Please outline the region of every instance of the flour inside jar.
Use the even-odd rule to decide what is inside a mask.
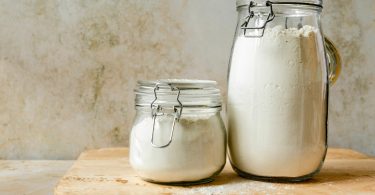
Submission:
[[[281,26],[266,28],[262,38],[252,38],[241,36],[237,37],[233,50],[231,62],[228,90],[229,140],[230,156],[233,166],[244,172],[259,176],[280,177],[300,177],[314,172],[322,162],[326,149],[326,108],[322,102],[326,102],[325,95],[327,86],[324,77],[326,77],[325,70],[322,70],[324,59],[322,61],[317,41],[317,34],[318,30],[311,26],[304,26],[300,29],[294,28],[285,29]]]

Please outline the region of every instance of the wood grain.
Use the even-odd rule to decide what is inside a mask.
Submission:
[[[353,194],[364,193],[375,194],[375,159],[352,150],[342,149],[329,149],[322,171],[315,177],[307,182],[286,184],[261,182],[244,179],[236,175],[231,168],[229,163],[227,163],[222,173],[217,177],[215,181],[208,184],[187,187],[169,186],[149,183],[141,180],[132,169],[128,162],[128,148],[107,148],[109,149],[90,150],[81,154],[79,158],[72,167],[59,182],[55,189],[55,194],[59,195],[62,194],[276,194],[330,194],[334,193],[345,194]]]

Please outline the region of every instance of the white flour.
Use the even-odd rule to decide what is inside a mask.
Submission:
[[[168,182],[195,181],[209,178],[219,171],[224,166],[226,158],[225,146],[225,130],[219,114],[185,114],[176,125],[173,140],[170,145],[165,148],[153,148],[150,143],[152,131],[152,120],[148,111],[145,117],[137,117],[141,119],[135,122],[131,135],[130,162],[132,166],[142,178],[159,182]],[[156,125],[155,138],[156,144],[162,145],[168,142],[169,135],[172,121],[170,117],[158,117]]]
[[[266,30],[263,38],[252,38],[238,37],[234,47],[231,64],[228,92],[229,138],[230,158],[234,166],[244,172],[260,176],[283,177],[297,177],[312,173],[319,167],[325,152],[326,127],[325,82],[326,73],[323,49],[317,45],[317,30],[310,26],[305,26],[300,29],[283,29],[280,25]]]

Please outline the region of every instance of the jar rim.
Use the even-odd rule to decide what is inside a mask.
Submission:
[[[160,79],[158,80],[141,80],[137,82],[139,86],[148,87],[156,87],[154,86],[158,84],[161,85],[172,85],[181,89],[185,89],[189,88],[189,89],[193,88],[193,89],[197,88],[210,87],[214,87],[218,84],[217,83],[216,81],[208,80],[203,80],[183,79]]]
[[[290,5],[298,5],[313,6],[321,8],[323,7],[322,4],[322,0],[275,0],[271,1],[261,0],[254,0],[256,1],[251,1],[261,6],[265,6],[267,2],[271,2],[275,4]],[[250,4],[251,0],[237,0],[236,3],[236,7],[247,6]]]

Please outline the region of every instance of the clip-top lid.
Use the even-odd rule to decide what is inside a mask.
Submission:
[[[196,107],[217,108],[221,108],[222,103],[221,98],[220,90],[219,90],[215,81],[205,80],[172,79],[165,79],[163,80],[139,81],[136,90],[135,88],[136,100],[136,107],[148,106],[152,103],[163,105],[174,105],[179,106],[179,102],[185,107]],[[178,96],[178,101],[176,101],[176,96]]]

